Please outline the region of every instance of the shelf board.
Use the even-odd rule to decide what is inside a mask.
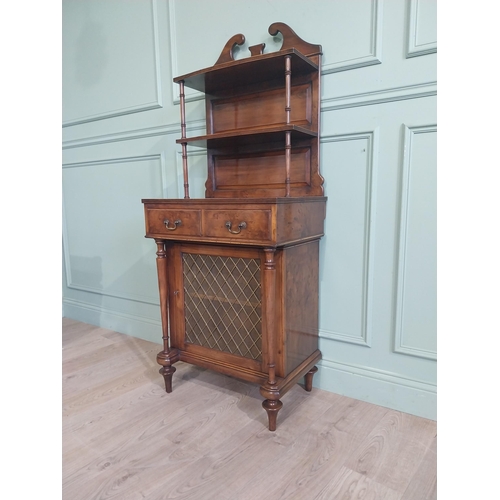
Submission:
[[[275,80],[285,80],[285,56],[290,55],[292,76],[312,73],[318,71],[318,66],[308,58],[292,47],[291,49],[249,57],[217,65],[174,78],[175,84],[184,81],[185,86],[211,95],[215,95],[233,88]]]
[[[186,143],[192,146],[213,149],[230,146],[236,146],[254,144],[258,144],[282,141],[285,145],[285,133],[290,130],[292,143],[297,140],[305,139],[309,139],[317,137],[317,132],[296,125],[290,124],[288,125],[276,125],[247,129],[232,130],[218,133],[175,140],[178,144]]]

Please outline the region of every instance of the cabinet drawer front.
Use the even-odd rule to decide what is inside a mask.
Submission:
[[[146,228],[147,234],[170,236],[175,237],[179,235],[201,236],[201,215],[199,210],[158,209],[150,209],[146,210],[146,219],[147,223]]]
[[[204,210],[204,226],[203,231],[205,236],[209,237],[226,238],[232,239],[259,240],[267,241],[271,239],[271,210]]]

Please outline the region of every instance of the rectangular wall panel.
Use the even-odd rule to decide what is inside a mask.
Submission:
[[[63,169],[65,258],[67,269],[68,286],[75,289],[129,299],[154,303],[158,300],[151,285],[157,281],[155,262],[150,257],[151,241],[145,239],[144,216],[141,198],[162,197],[162,159],[160,155],[67,164]]]
[[[67,126],[161,107],[160,60],[159,56],[156,0],[131,1],[97,0],[64,0],[63,8],[63,125]]]
[[[429,54],[437,51],[437,4],[436,0],[408,0],[408,38],[407,57],[414,57]]]
[[[342,136],[323,139],[321,155],[335,160],[330,165],[326,188],[329,199],[325,224],[325,236],[322,241],[320,304],[320,335],[327,338],[366,345],[370,343],[368,328],[369,300],[369,264],[370,222],[372,183],[372,150],[373,138],[372,134],[356,134],[348,136]]]
[[[437,262],[437,203],[436,126],[405,128],[404,159],[402,173],[401,198],[401,220],[400,227],[398,280],[395,327],[395,352],[436,359],[437,323],[437,290],[436,286]]]

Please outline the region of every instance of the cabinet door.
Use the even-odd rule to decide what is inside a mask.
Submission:
[[[267,372],[267,340],[262,313],[263,306],[262,285],[263,259],[259,249],[200,245],[178,243],[172,246],[169,282],[172,284],[171,293],[171,334],[173,346],[193,355],[230,365],[237,369],[256,371],[260,373]]]

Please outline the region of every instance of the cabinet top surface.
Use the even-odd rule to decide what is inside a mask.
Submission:
[[[270,204],[275,205],[295,203],[300,204],[300,203],[323,202],[327,200],[327,197],[321,196],[309,196],[305,197],[288,197],[266,198],[249,198],[245,199],[239,198],[195,198],[183,199],[185,198],[169,199],[162,198],[156,199],[143,199],[140,201],[144,204],[181,205],[186,207],[190,205],[216,206],[227,205],[243,205]]]

